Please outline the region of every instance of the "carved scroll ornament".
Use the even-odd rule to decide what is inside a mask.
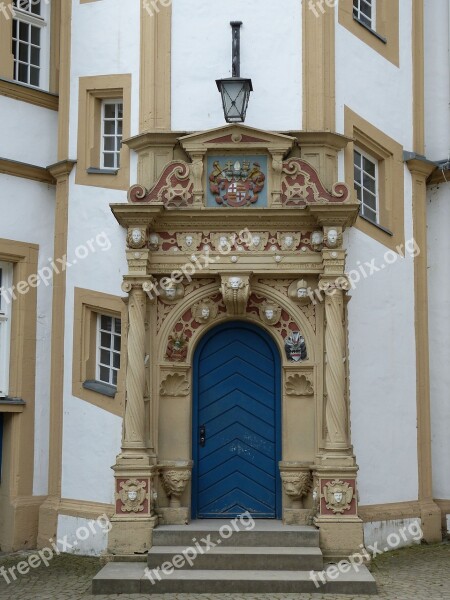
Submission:
[[[183,161],[172,161],[166,167],[154,186],[148,192],[142,185],[135,185],[131,187],[128,193],[128,199],[130,203],[162,203],[168,208],[186,208],[193,204],[194,198],[194,180],[190,165]]]

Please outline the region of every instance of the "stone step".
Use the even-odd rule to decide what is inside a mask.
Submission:
[[[92,591],[93,595],[102,594],[138,593],[142,594],[155,593],[194,593],[198,594],[213,593],[323,593],[363,595],[377,593],[375,581],[367,568],[362,566],[356,571],[352,569],[347,573],[342,573],[334,579],[327,578],[326,574],[315,571],[243,570],[214,570],[176,569],[169,575],[161,575],[161,580],[154,579],[154,584],[146,574],[144,563],[128,563],[110,562],[93,578]],[[326,583],[321,583],[322,576]]]
[[[197,549],[193,547],[189,550],[184,546],[154,546],[148,552],[148,568],[153,569],[161,568],[166,561],[171,563],[174,556],[179,556],[178,563],[179,567],[206,570],[300,570],[321,570],[323,566],[323,558],[320,548],[312,547],[250,547],[218,546],[207,549],[203,547],[203,554]]]
[[[157,527],[153,532],[153,546],[182,546],[187,547],[192,545],[197,541],[204,545],[208,542],[202,540],[208,539],[215,543],[220,540],[222,546],[269,547],[319,547],[319,530],[311,526],[288,526],[280,524],[270,524],[258,522],[253,530],[245,530],[238,522],[236,528],[240,527],[239,531],[234,530],[228,521],[222,521],[213,526],[210,521],[205,526],[197,521],[188,526],[182,525],[165,525]]]

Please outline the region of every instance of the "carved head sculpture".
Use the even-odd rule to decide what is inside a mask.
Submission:
[[[226,236],[220,236],[219,241],[219,246],[222,248],[224,248],[228,246],[229,244],[228,240]]]
[[[149,237],[149,243],[152,248],[157,249],[159,245],[159,238],[158,234],[154,233],[151,233]]]
[[[186,246],[191,247],[193,243],[193,236],[191,235],[186,235],[185,240]]]
[[[312,486],[312,479],[309,472],[283,472],[282,477],[283,487],[286,494],[294,498],[299,498],[308,494]]]
[[[133,489],[129,489],[127,493],[128,499],[132,502],[133,502],[137,499],[138,495],[138,494],[137,490]]]
[[[135,229],[132,230],[131,237],[133,243],[137,245],[138,244],[142,241],[142,234],[140,229],[135,228]]]
[[[167,299],[173,300],[176,296],[177,291],[175,286],[173,284],[169,286],[171,287],[167,287],[165,291],[165,295]]]
[[[311,242],[313,246],[320,246],[323,242],[323,233],[320,231],[314,231],[311,236]]]
[[[304,298],[308,297],[308,285],[306,281],[305,280],[301,280],[297,282],[297,298]]]
[[[270,308],[266,308],[268,309],[265,309],[265,314],[266,318],[270,321],[273,319],[274,315],[274,309]]]
[[[232,289],[239,289],[239,286],[240,288],[242,282],[241,278],[237,277],[230,277],[229,280],[229,284]]]
[[[338,241],[338,232],[334,229],[329,229],[327,235],[327,242],[329,246],[333,247],[337,245]]]
[[[210,314],[210,308],[207,306],[203,306],[201,310],[201,317],[206,320],[207,319],[209,318]]]
[[[261,241],[261,237],[257,234],[252,237],[252,244],[253,246],[257,246],[259,245]]]
[[[335,491],[333,495],[335,500],[337,504],[340,504],[343,500],[343,493],[339,491]]]
[[[293,236],[289,235],[286,235],[284,239],[285,246],[289,248],[292,247],[294,241]]]

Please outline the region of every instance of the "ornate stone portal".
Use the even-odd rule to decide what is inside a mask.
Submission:
[[[108,545],[113,552],[137,552],[149,547],[156,522],[179,523],[190,520],[192,452],[192,363],[196,344],[209,328],[232,319],[244,319],[266,329],[278,345],[282,371],[281,472],[284,522],[314,522],[320,528],[322,549],[329,555],[356,549],[362,541],[362,524],[357,515],[356,466],[349,437],[345,315],[345,296],[349,288],[345,272],[345,251],[342,247],[343,231],[354,223],[360,205],[345,184],[335,184],[328,167],[322,182],[313,165],[302,158],[302,134],[294,136],[269,133],[243,126],[227,126],[217,130],[181,137],[174,160],[165,166],[149,191],[137,184],[129,190],[128,203],[111,205],[114,215],[127,232],[127,257],[129,268],[122,287],[128,294],[129,327],[127,339],[127,391],[122,449],[115,466],[117,501]],[[318,165],[333,164],[332,174],[337,172],[337,153],[348,140],[329,133],[327,143],[314,149],[309,138],[307,157]],[[141,152],[141,162],[157,151],[153,147]],[[152,171],[141,164],[140,173]]]

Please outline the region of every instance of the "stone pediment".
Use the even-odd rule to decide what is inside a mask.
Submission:
[[[283,134],[269,132],[243,125],[227,125],[222,127],[202,132],[190,134],[179,138],[179,142],[188,155],[192,158],[199,153],[205,153],[209,150],[223,150],[237,152],[244,151],[246,152],[259,150],[265,150],[273,154],[279,155],[281,153],[284,157],[293,147],[297,138]]]

